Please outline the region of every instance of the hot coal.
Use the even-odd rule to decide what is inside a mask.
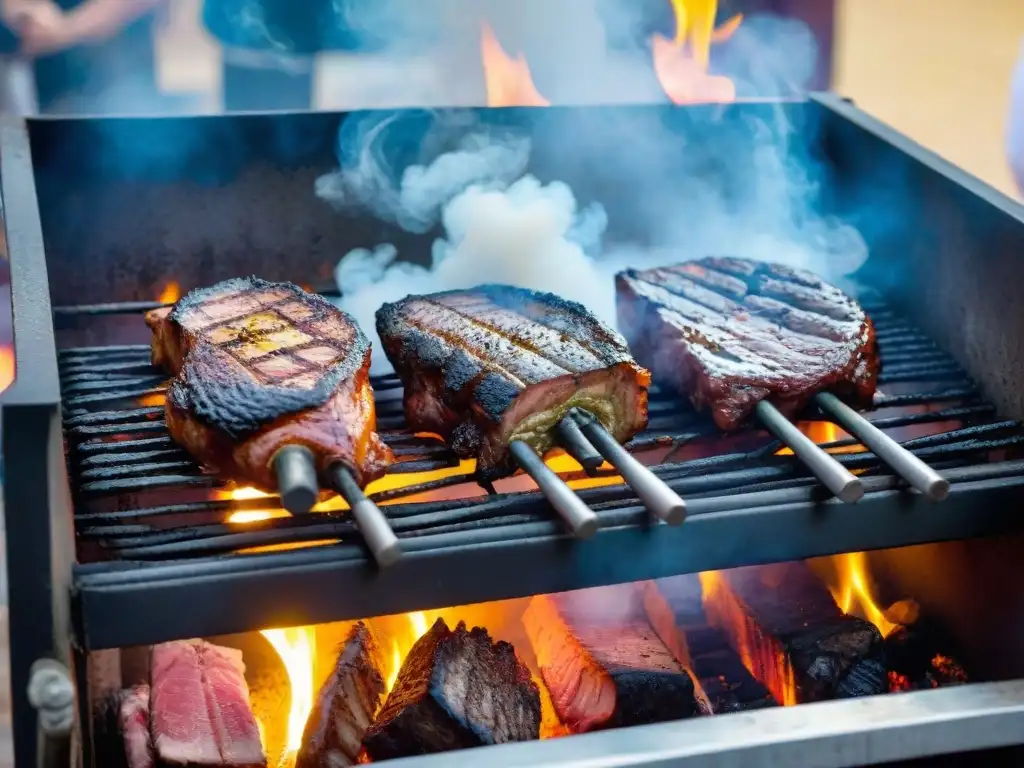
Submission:
[[[879,669],[885,669],[885,651],[880,632],[872,623],[842,612],[823,583],[802,562],[746,567],[701,575],[706,613],[711,624],[723,630],[751,673],[767,687],[776,701],[787,705],[836,698],[884,693],[887,689],[884,676],[879,676]]]
[[[942,687],[966,683],[968,679],[968,674],[957,659],[959,653],[954,642],[936,623],[920,615],[920,611],[912,611],[908,622],[900,626],[885,639],[886,660],[888,667],[888,684],[891,691],[908,691]]]
[[[150,703],[150,732],[156,757],[160,764],[167,766],[221,766],[233,768],[266,768],[267,764],[255,718],[251,710],[241,651],[211,644],[201,640],[164,643],[153,647],[151,658]]]
[[[486,630],[478,627],[468,630],[462,621],[452,631],[441,618],[414,644],[403,664],[385,704],[364,738],[366,754],[374,760],[435,753],[456,749],[500,743],[539,739],[541,710],[539,690],[511,644],[503,641],[493,641]]]
[[[777,705],[765,686],[753,678],[720,630],[708,626],[702,603],[702,589],[698,575],[692,574],[648,582],[644,588],[644,606],[653,627],[674,656],[695,677],[702,705],[710,713],[745,711]]]
[[[297,756],[295,768],[317,768],[324,765],[339,768],[356,764],[364,737],[378,712],[386,692],[383,659],[378,645],[366,625],[360,622],[351,629],[340,650],[334,670],[321,688],[304,730],[302,747]]]
[[[600,728],[644,724],[691,717],[702,711],[692,677],[659,637],[646,616],[640,591],[633,584],[554,595],[541,595],[533,598],[523,617],[525,627],[556,710],[563,723],[573,731],[582,732]]]
[[[150,732],[150,689],[148,685],[142,684],[121,692],[118,704],[118,722],[123,741],[126,764],[130,768],[153,768],[155,759]]]

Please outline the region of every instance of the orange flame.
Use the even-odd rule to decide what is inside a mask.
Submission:
[[[859,616],[875,625],[885,638],[900,626],[889,620],[873,598],[866,552],[839,554],[832,559],[837,572],[837,583],[829,587],[842,612],[847,614]]]
[[[673,41],[656,34],[651,40],[654,69],[662,88],[673,103],[684,104],[707,102],[730,102],[736,100],[735,85],[728,77],[709,74],[711,44],[726,41],[739,26],[743,15],[735,15],[716,30],[714,26],[717,10],[717,0],[670,0],[675,15],[676,33]]]
[[[797,423],[798,429],[817,444],[822,445],[848,439],[851,435],[831,422],[811,421]],[[837,447],[828,449],[828,453],[857,453],[866,451],[864,446],[860,444]],[[778,451],[775,455],[792,455],[793,451],[786,446]]]
[[[405,615],[407,626],[400,629],[393,634],[386,688],[388,692],[392,690],[397,679],[402,663],[414,644],[427,632],[430,626],[425,612],[417,611]]]
[[[14,380],[16,372],[16,364],[13,346],[5,344],[0,347],[0,391],[7,389]]]
[[[181,296],[181,292],[180,285],[174,280],[168,282],[159,295],[158,301],[163,304],[172,304],[178,301]]]
[[[263,630],[261,634],[266,638],[279,656],[285,668],[289,682],[290,694],[290,703],[286,741],[280,765],[292,764],[294,756],[302,746],[302,739],[307,719],[314,703],[314,667],[316,640],[315,627],[296,627],[296,628]]]
[[[488,107],[501,107],[524,106],[543,107],[550,106],[550,102],[539,93],[534,85],[529,67],[523,56],[510,57],[502,47],[490,25],[483,21],[481,33],[481,53]]]

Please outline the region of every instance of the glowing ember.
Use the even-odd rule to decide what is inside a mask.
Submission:
[[[822,445],[845,440],[852,436],[831,422],[809,421],[811,422],[798,422],[797,425],[800,430],[818,445]],[[830,453],[857,453],[866,451],[865,446],[857,444],[826,449]],[[786,446],[778,451],[775,455],[793,455],[793,451]]]
[[[487,107],[529,106],[540,107],[550,106],[550,102],[539,93],[534,85],[528,64],[522,54],[512,58],[505,52],[489,24],[483,22],[481,33],[481,54],[487,97]]]
[[[728,77],[709,74],[711,44],[727,40],[739,26],[743,15],[736,15],[718,28],[714,27],[717,10],[717,0],[671,0],[676,22],[676,35],[671,41],[657,34],[651,40],[654,69],[662,88],[671,101],[677,104],[686,104],[706,102],[729,102],[735,100],[735,85]]]
[[[158,302],[165,304],[172,304],[178,301],[181,297],[181,292],[180,285],[175,281],[170,281],[162,290],[158,298]]]
[[[837,583],[829,588],[843,613],[859,616],[875,625],[885,638],[901,626],[890,621],[875,601],[872,595],[866,552],[836,555],[833,560],[838,576]]]
[[[314,695],[314,666],[316,638],[314,627],[295,627],[297,628],[264,630],[261,633],[270,643],[279,656],[286,670],[290,688],[290,706],[288,720],[287,738],[281,763],[286,764],[302,746],[302,737],[306,722],[313,705]]]

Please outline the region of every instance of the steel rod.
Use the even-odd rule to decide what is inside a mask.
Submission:
[[[941,501],[947,498],[950,488],[950,482],[917,457],[831,393],[819,393],[815,399],[817,405],[840,425],[857,438],[910,485],[935,501]]]
[[[757,418],[767,429],[790,448],[793,452],[807,467],[837,498],[846,503],[853,503],[863,498],[864,490],[861,481],[804,434],[771,404],[763,400],[756,407]]]
[[[595,534],[600,524],[596,515],[556,473],[552,471],[529,445],[521,441],[512,441],[509,446],[516,463],[536,482],[537,486],[572,532],[578,538],[589,538]]]
[[[603,463],[604,459],[583,434],[576,421],[570,418],[562,418],[556,428],[560,445],[573,459],[579,463],[585,472],[589,475],[593,474]]]
[[[380,568],[387,568],[399,560],[402,554],[401,545],[386,516],[376,504],[367,497],[345,465],[337,463],[330,469],[330,477],[333,487],[348,504],[354,521],[372,555]]]
[[[310,449],[301,445],[291,445],[282,448],[273,456],[272,465],[277,481],[278,492],[283,506],[291,515],[300,515],[308,513],[316,502],[320,491],[314,454]]]
[[[567,418],[573,418],[581,428],[586,437],[602,455],[617,471],[651,513],[669,525],[679,525],[685,520],[686,506],[682,498],[666,484],[618,443],[596,418],[584,410],[573,408]]]

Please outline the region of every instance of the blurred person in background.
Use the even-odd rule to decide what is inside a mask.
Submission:
[[[157,82],[154,33],[156,12],[165,0],[0,0],[0,18],[17,42],[17,54],[25,60],[31,60],[39,111],[43,113],[64,113],[91,114],[163,111],[167,101],[160,95]]]
[[[381,41],[370,30],[376,26],[391,26],[396,18],[389,0],[203,0],[202,21],[205,28],[222,46],[222,89],[223,107],[227,111],[276,110],[302,110],[311,108],[314,99],[316,55],[326,51],[364,51],[378,47]]]

